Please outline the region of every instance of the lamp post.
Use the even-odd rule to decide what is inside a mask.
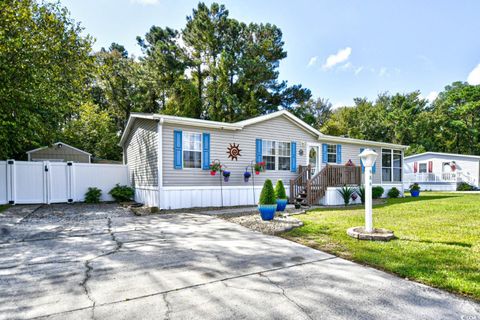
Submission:
[[[366,149],[358,155],[361,160],[365,169],[365,231],[369,233],[373,232],[372,204],[372,168],[378,155],[377,153],[370,149]]]

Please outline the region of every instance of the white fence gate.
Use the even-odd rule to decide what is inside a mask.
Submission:
[[[117,183],[121,185],[129,185],[128,176],[128,168],[126,165],[104,164],[75,163],[71,162],[32,162],[8,160],[6,161],[0,161],[0,204],[8,203],[12,204],[55,203],[83,201],[86,193],[89,187],[95,187],[102,190],[101,201],[108,201],[113,200],[108,193]]]

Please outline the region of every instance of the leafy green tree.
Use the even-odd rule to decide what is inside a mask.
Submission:
[[[122,45],[113,43],[108,50],[102,48],[99,52],[95,53],[96,71],[91,91],[93,100],[96,104],[107,110],[110,115],[113,119],[119,131],[123,131],[124,127],[129,116],[135,107],[135,99],[139,86],[136,85],[138,81],[137,63],[133,59],[128,56],[128,53]]]
[[[119,141],[119,136],[117,132],[116,126],[109,113],[92,103],[85,103],[80,106],[78,113],[66,126],[63,132],[63,136],[62,140],[79,148],[88,152],[92,153],[94,157],[103,159],[116,160],[121,160],[121,148],[117,145]]]
[[[332,105],[327,99],[317,98],[316,100],[310,99],[290,109],[295,115],[310,125],[318,129],[322,127],[332,115]]]
[[[446,86],[444,91],[442,91],[434,102],[431,109],[432,121],[436,129],[434,134],[435,144],[435,148],[439,151],[470,154],[480,154],[480,85],[470,85],[464,82],[455,82],[450,85]]]
[[[82,28],[70,18],[68,11],[57,3],[43,2],[39,4],[33,0],[18,1],[14,0],[5,0],[0,2],[0,142],[0,159],[11,158],[24,159],[26,150],[53,143],[59,136],[62,127],[88,93],[86,84],[93,67],[93,60],[90,55],[92,39],[88,36],[81,36]]]

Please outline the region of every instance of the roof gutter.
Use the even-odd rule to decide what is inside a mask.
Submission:
[[[393,148],[402,149],[407,149],[409,146],[402,145],[389,143],[380,142],[365,140],[349,138],[339,137],[335,136],[324,135],[320,136],[319,136],[318,140],[328,142],[328,141],[339,142],[355,144],[365,146],[369,145],[374,146]]]

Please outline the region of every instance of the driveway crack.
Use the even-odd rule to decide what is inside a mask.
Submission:
[[[281,286],[277,283],[271,280],[268,276],[263,273],[259,273],[258,272],[259,276],[266,278],[270,283],[276,287],[281,290],[281,294],[289,301],[293,304],[303,313],[310,319],[313,320],[313,319],[301,305],[300,305],[286,294],[286,290]]]
[[[167,293],[163,293],[165,294],[162,294],[163,299],[165,303],[167,309],[165,313],[164,319],[167,320],[171,319],[170,318],[170,315],[172,311],[171,306],[167,299]]]
[[[121,249],[123,243],[116,238],[115,234],[112,230],[112,221],[109,216],[107,219],[107,230],[110,235],[112,240],[116,245],[114,249],[110,251],[101,254],[85,261],[85,269],[84,278],[81,284],[87,297],[92,303],[92,319],[95,319],[95,311],[96,301],[94,300],[88,287],[88,282],[91,278],[91,274],[93,270],[91,263],[94,260],[103,257],[115,254]]]

